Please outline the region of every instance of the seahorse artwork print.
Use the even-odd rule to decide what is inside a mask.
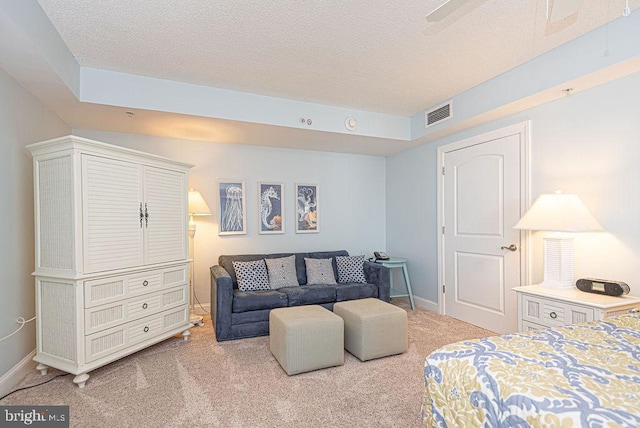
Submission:
[[[244,182],[219,182],[220,204],[219,234],[242,234],[246,233],[245,227],[244,194]]]
[[[313,233],[319,231],[318,220],[318,185],[305,185],[297,184],[296,186],[297,202],[297,216],[296,233]]]
[[[261,234],[280,233],[284,233],[283,218],[283,195],[282,191],[283,183],[259,183],[259,195],[260,217],[260,228],[259,230]]]

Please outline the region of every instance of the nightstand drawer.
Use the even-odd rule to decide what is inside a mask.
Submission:
[[[549,327],[558,326],[590,321],[594,320],[594,312],[592,308],[568,304],[560,301],[545,299],[526,295],[522,295],[522,320]]]
[[[548,328],[549,327],[525,321],[522,321],[522,332],[526,332],[536,330]]]

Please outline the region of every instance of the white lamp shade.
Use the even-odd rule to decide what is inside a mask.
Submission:
[[[552,194],[544,194],[539,196],[532,206],[514,227],[517,229],[537,231],[568,232],[579,232],[598,231],[603,230],[598,221],[593,217],[577,195],[558,192]],[[541,286],[560,290],[573,289],[574,265],[574,254],[573,237],[571,233],[565,234],[559,233],[544,238],[544,279]]]
[[[543,194],[539,196],[532,206],[514,227],[517,229],[537,231],[579,232],[600,231],[604,229],[590,213],[577,195],[558,193],[554,194]]]
[[[188,206],[189,214],[193,216],[197,216],[210,215],[212,214],[210,209],[200,193],[200,192],[190,189],[188,193]]]

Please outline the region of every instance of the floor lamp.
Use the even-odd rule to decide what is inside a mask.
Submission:
[[[195,311],[195,249],[194,242],[195,240],[196,224],[193,217],[198,216],[204,216],[212,214],[210,209],[200,193],[200,192],[190,189],[188,193],[189,228],[190,246],[190,255],[192,259],[191,270],[191,299],[190,321],[192,325],[199,326],[203,324],[203,317],[196,314]]]
[[[549,231],[556,232],[543,238],[544,256],[544,280],[540,286],[559,290],[574,288],[574,248],[573,241],[575,232],[587,232],[603,230],[600,224],[590,213],[577,195],[557,193],[540,195],[531,207],[513,228],[534,231]]]

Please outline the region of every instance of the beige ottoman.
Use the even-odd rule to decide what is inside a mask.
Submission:
[[[291,375],[344,364],[344,324],[342,319],[330,311],[318,305],[281,308],[271,310],[269,319],[270,337],[270,350],[287,374]]]
[[[344,320],[345,330],[345,349],[362,361],[406,352],[408,346],[407,323],[407,315],[405,310],[375,298],[369,298],[335,303],[333,312]]]

